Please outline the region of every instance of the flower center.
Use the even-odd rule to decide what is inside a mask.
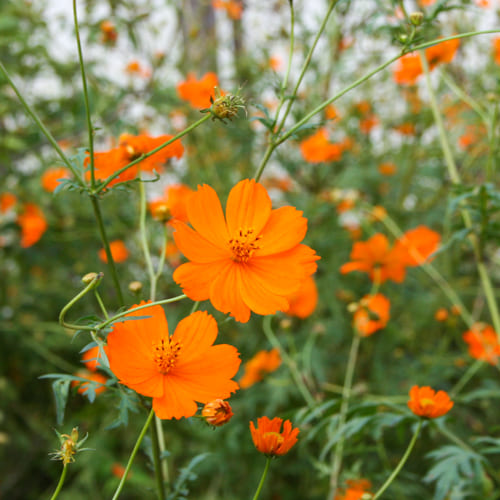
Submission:
[[[420,401],[420,405],[424,408],[431,407],[435,405],[435,404],[434,400],[427,398],[422,398]]]
[[[262,239],[262,235],[256,235],[254,229],[250,228],[248,229],[239,229],[236,236],[229,240],[229,244],[233,254],[232,259],[237,262],[242,262],[244,263],[248,261],[256,250],[260,249],[262,247],[257,243]]]
[[[268,445],[269,450],[265,450],[270,454],[274,454],[280,447],[284,441],[284,437],[280,433],[273,431],[267,432],[263,435]]]
[[[170,338],[162,339],[158,344],[153,344],[154,354],[154,361],[159,372],[165,375],[175,366],[180,351],[182,346],[179,342],[172,342]]]

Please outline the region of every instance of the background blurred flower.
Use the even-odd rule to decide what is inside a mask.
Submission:
[[[450,411],[454,404],[447,393],[441,390],[437,392],[428,386],[424,386],[420,387],[416,385],[410,389],[410,399],[408,402],[408,406],[415,415],[428,418],[437,418],[444,415]]]
[[[281,364],[281,357],[278,348],[274,348],[269,351],[261,350],[252,358],[244,364],[244,373],[239,382],[240,388],[245,389],[262,380],[268,374],[278,369]]]

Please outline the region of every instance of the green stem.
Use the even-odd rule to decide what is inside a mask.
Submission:
[[[57,486],[50,500],[56,500],[59,494],[62,489],[66,476],[67,472],[67,465],[63,465],[63,469]]]
[[[91,121],[91,117],[88,94],[87,83],[85,71],[80,37],[77,13],[76,0],[73,0],[73,14],[79,61],[83,90],[84,101],[85,105],[87,126],[89,138],[90,169],[91,177],[91,184],[92,190],[95,186],[94,157],[93,132],[93,129]]]
[[[97,196],[91,196],[90,198],[94,211],[95,216],[97,221],[102,243],[107,257],[108,265],[117,294],[120,305],[122,306],[125,304],[115,264],[111,252],[108,239],[106,233],[98,199]]]
[[[381,496],[390,485],[399,473],[403,467],[412,451],[417,440],[419,433],[421,429],[423,420],[420,419],[416,430],[411,440],[405,453],[401,459],[397,466],[387,480],[371,499],[375,500],[381,497]]]
[[[452,399],[457,396],[457,395],[482,366],[484,366],[484,362],[480,360],[476,360],[472,365],[470,365],[466,372],[462,376],[452,389],[449,394]]]
[[[361,338],[356,332],[353,337],[346,372],[342,395],[342,404],[341,404],[339,421],[337,429],[341,429],[345,425],[352,388],[353,377]],[[330,479],[330,489],[329,498],[333,498],[335,497],[338,485],[338,480],[342,463],[343,452],[345,440],[343,434],[342,434],[337,444],[333,458],[332,469]]]
[[[266,464],[258,486],[254,496],[252,500],[257,500],[259,497],[268,472],[271,460],[271,457],[267,457]]]
[[[96,193],[97,194],[105,190],[108,185],[117,177],[126,170],[154,154],[190,132],[206,121],[211,117],[211,113],[207,113],[200,119],[167,141],[156,148],[134,160],[127,165],[118,170],[109,177],[101,184],[98,187]]]
[[[69,169],[80,186],[85,188],[87,187],[85,183],[78,175],[78,173],[60,147],[55,139],[42,122],[34,110],[25,100],[9,75],[4,65],[0,61],[0,69],[13,90],[16,94],[24,109],[37,125],[48,141],[56,151],[63,162]]]
[[[97,290],[98,289],[94,289],[94,293],[97,301],[103,314],[105,318],[105,319],[109,319],[109,316],[101,297]]]
[[[160,456],[159,437],[158,435],[156,421],[159,418],[155,416],[155,421],[151,427],[151,436],[153,457],[154,465],[155,475],[157,486],[158,500],[165,500],[165,495],[161,462]]]
[[[154,300],[156,292],[156,278],[147,238],[146,223],[146,202],[145,187],[143,182],[139,182],[140,198],[140,218],[139,222],[140,236],[140,240],[146,264],[146,266],[150,281],[150,300]]]
[[[129,458],[128,462],[122,477],[116,490],[111,500],[116,500],[119,496],[124,486],[125,482],[127,478],[133,462],[138,451],[142,441],[155,414],[153,410],[152,408],[145,423],[138,438]]]
[[[281,356],[288,368],[297,387],[304,398],[309,408],[313,409],[316,405],[316,402],[308,389],[304,383],[301,375],[297,368],[295,361],[291,358],[281,345],[278,339],[274,333],[271,326],[272,316],[266,316],[263,321],[263,329],[266,336],[271,345],[279,350]]]

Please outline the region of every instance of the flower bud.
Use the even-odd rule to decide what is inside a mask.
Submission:
[[[89,284],[93,281],[99,279],[99,280],[102,279],[103,275],[102,271],[101,273],[90,272],[83,276],[81,280],[84,284],[88,285]]]
[[[202,415],[209,424],[216,427],[221,426],[227,423],[232,418],[233,414],[230,404],[228,402],[221,399],[216,399],[210,402],[205,405],[202,411]]]
[[[420,26],[422,23],[424,19],[424,15],[422,12],[416,11],[418,12],[412,12],[409,17],[410,18],[410,22],[415,26]]]
[[[162,203],[158,205],[153,209],[153,218],[161,222],[166,222],[171,219],[172,216],[171,211],[169,207],[166,203]]]
[[[139,281],[133,281],[129,283],[128,288],[132,293],[138,293],[142,290],[143,286],[143,284]]]

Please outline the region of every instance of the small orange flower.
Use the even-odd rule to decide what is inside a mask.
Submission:
[[[227,13],[230,18],[234,20],[238,20],[242,18],[241,17],[243,10],[243,5],[240,1],[236,0],[212,0],[212,4],[213,8],[218,9],[224,9]]]
[[[283,63],[282,59],[278,56],[275,55],[270,57],[268,62],[269,66],[272,70],[277,72],[278,71],[282,68],[283,64]]]
[[[447,63],[452,61],[460,44],[460,39],[451,39],[437,44],[430,47],[425,50],[425,56],[429,64],[431,70],[439,64],[442,63]]]
[[[148,308],[128,313],[127,317],[144,317],[133,321],[115,322],[107,340],[108,344],[106,351],[111,369],[121,383],[141,394],[153,398],[153,408],[157,416],[162,419],[190,417],[198,411],[196,402],[207,403],[217,398],[226,398],[239,387],[231,378],[236,374],[240,364],[239,355],[235,347],[225,344],[213,345],[218,333],[216,320],[206,312],[198,311],[180,321],[172,336],[169,335],[167,322],[163,308],[156,305]]]
[[[46,170],[41,177],[41,181],[43,189],[49,192],[54,192],[58,185],[61,179],[69,178],[70,174],[69,170],[63,167],[54,167]]]
[[[360,301],[357,309],[354,313],[353,320],[354,327],[359,334],[364,337],[368,336],[385,327],[390,317],[390,301],[382,293],[376,293],[378,294],[364,296]]]
[[[410,389],[410,399],[407,404],[410,409],[415,415],[428,418],[437,418],[442,416],[450,411],[454,404],[447,393],[441,390],[437,392],[428,386],[420,387],[416,385]]]
[[[130,156],[124,147],[117,147],[104,152],[98,152],[94,154],[95,177],[97,180],[104,181],[113,174],[130,163]],[[130,181],[136,178],[138,171],[138,166],[134,165],[123,172],[117,177],[110,182],[109,186],[123,182]],[[90,164],[90,158],[88,154],[84,161],[84,166],[88,168]],[[91,176],[90,170],[87,170],[85,174],[87,180],[90,180]]]
[[[443,322],[447,320],[449,315],[448,310],[445,308],[440,308],[435,312],[434,317],[436,321]]]
[[[181,184],[173,184],[165,188],[165,193],[163,198],[156,199],[149,204],[149,208],[154,217],[156,211],[160,207],[165,208],[168,210],[170,217],[174,218],[183,222],[188,222],[187,209],[187,201],[192,193],[195,193],[192,189],[185,185]]]
[[[394,129],[403,135],[407,136],[411,136],[415,135],[416,129],[414,124],[412,123],[406,122],[401,124],[394,127]]]
[[[485,361],[493,365],[497,365],[500,355],[500,345],[497,334],[491,326],[483,323],[475,323],[468,331],[463,334],[463,339],[469,346],[469,353],[473,358]]]
[[[122,240],[114,240],[109,243],[111,254],[113,258],[114,262],[119,263],[126,261],[129,255],[128,250]],[[108,262],[107,256],[103,247],[98,253],[100,260],[106,263]]]
[[[391,176],[395,174],[397,170],[397,168],[395,164],[391,162],[384,162],[379,165],[378,168],[379,173],[386,176]]]
[[[359,125],[360,131],[365,134],[368,134],[372,129],[373,128],[379,124],[380,122],[379,118],[374,114],[370,114],[361,119]]]
[[[144,77],[145,78],[151,76],[151,72],[147,69],[146,69],[141,65],[139,61],[135,60],[132,60],[127,64],[125,68],[125,72],[131,75],[135,75]]]
[[[338,111],[332,103],[325,108],[325,117],[327,120],[331,120],[339,118],[340,116]]]
[[[216,427],[221,426],[229,422],[229,421],[233,416],[232,408],[228,402],[221,399],[215,399],[215,400],[205,404],[204,408],[202,410],[202,415],[209,424]]]
[[[101,41],[106,44],[115,44],[118,35],[115,26],[112,22],[108,20],[103,20],[100,25],[101,35]]]
[[[335,500],[362,500],[364,493],[367,493],[371,487],[371,482],[367,480],[363,479],[357,480],[345,480],[348,487],[343,494],[337,495],[335,496]]]
[[[320,128],[317,132],[300,143],[300,148],[303,158],[310,163],[316,163],[330,161],[337,161],[341,159],[342,155],[342,147],[338,144],[331,143],[328,139],[328,132],[326,128]]]
[[[298,291],[288,298],[289,302],[289,308],[286,312],[287,315],[304,319],[309,316],[315,311],[318,301],[318,292],[315,280],[312,276],[306,278]]]
[[[419,76],[423,73],[423,69],[419,54],[417,53],[408,53],[398,59],[396,66],[393,72],[393,78],[396,83],[401,84],[406,84],[410,85],[415,84]]]
[[[238,383],[243,390],[250,387],[264,378],[264,376],[278,369],[281,364],[281,357],[278,349],[274,348],[269,351],[261,350],[251,359],[244,364],[244,374]]]
[[[214,87],[218,86],[218,79],[216,73],[208,72],[200,80],[196,80],[194,74],[189,73],[186,80],[177,85],[177,91],[181,99],[188,101],[193,107],[200,109],[209,108],[211,105],[210,97],[215,98]]]
[[[441,238],[438,233],[423,225],[420,225],[414,229],[405,232],[403,236],[397,240],[394,246],[394,254],[404,265],[412,267],[422,265],[423,263],[432,261],[431,255],[436,252],[440,244]]]
[[[500,65],[500,37],[497,37],[492,40],[493,44],[494,60],[496,64]]]
[[[44,214],[38,206],[32,203],[26,203],[23,207],[21,214],[17,218],[17,223],[21,228],[22,236],[21,243],[21,247],[25,248],[30,247],[39,241],[48,226]]]
[[[14,194],[7,192],[0,194],[0,213],[5,213],[9,211],[17,202],[17,198]]]
[[[122,478],[125,472],[126,468],[122,465],[118,463],[114,463],[111,468],[111,473],[116,477],[120,479]],[[129,471],[127,478],[130,478],[132,471]]]
[[[94,346],[83,353],[82,358],[83,363],[84,363],[89,371],[95,372],[101,365],[99,361],[100,359],[99,350],[99,346]]]
[[[290,421],[286,420],[283,425],[283,432],[281,430],[283,419],[276,417],[271,420],[265,416],[257,419],[258,425],[257,430],[251,420],[250,424],[250,428],[253,441],[258,451],[268,456],[280,456],[286,454],[296,443],[299,432],[299,428],[293,428]]]
[[[273,314],[277,311],[286,311],[289,306],[288,297],[299,289],[305,278],[316,271],[318,257],[311,248],[301,243],[307,231],[307,220],[294,207],[288,206],[273,210],[271,199],[263,186],[253,180],[242,180],[232,189],[227,200],[225,217],[218,196],[209,185],[198,186],[198,190],[187,199],[187,214],[192,228],[177,219],[172,222],[175,242],[180,250],[190,261],[177,268],[173,275],[174,281],[180,285],[187,296],[196,301],[209,300],[216,309],[224,313],[230,313],[238,322],[248,322],[251,311],[263,315]]]
[[[97,372],[93,373],[86,370],[81,370],[74,374],[76,376],[88,380],[88,382],[85,382],[74,380],[71,382],[72,387],[78,387],[77,392],[84,395],[87,393],[90,385],[89,382],[95,382],[95,387],[94,391],[96,395],[100,394],[106,390],[106,386],[105,385],[108,379],[103,375]]]

